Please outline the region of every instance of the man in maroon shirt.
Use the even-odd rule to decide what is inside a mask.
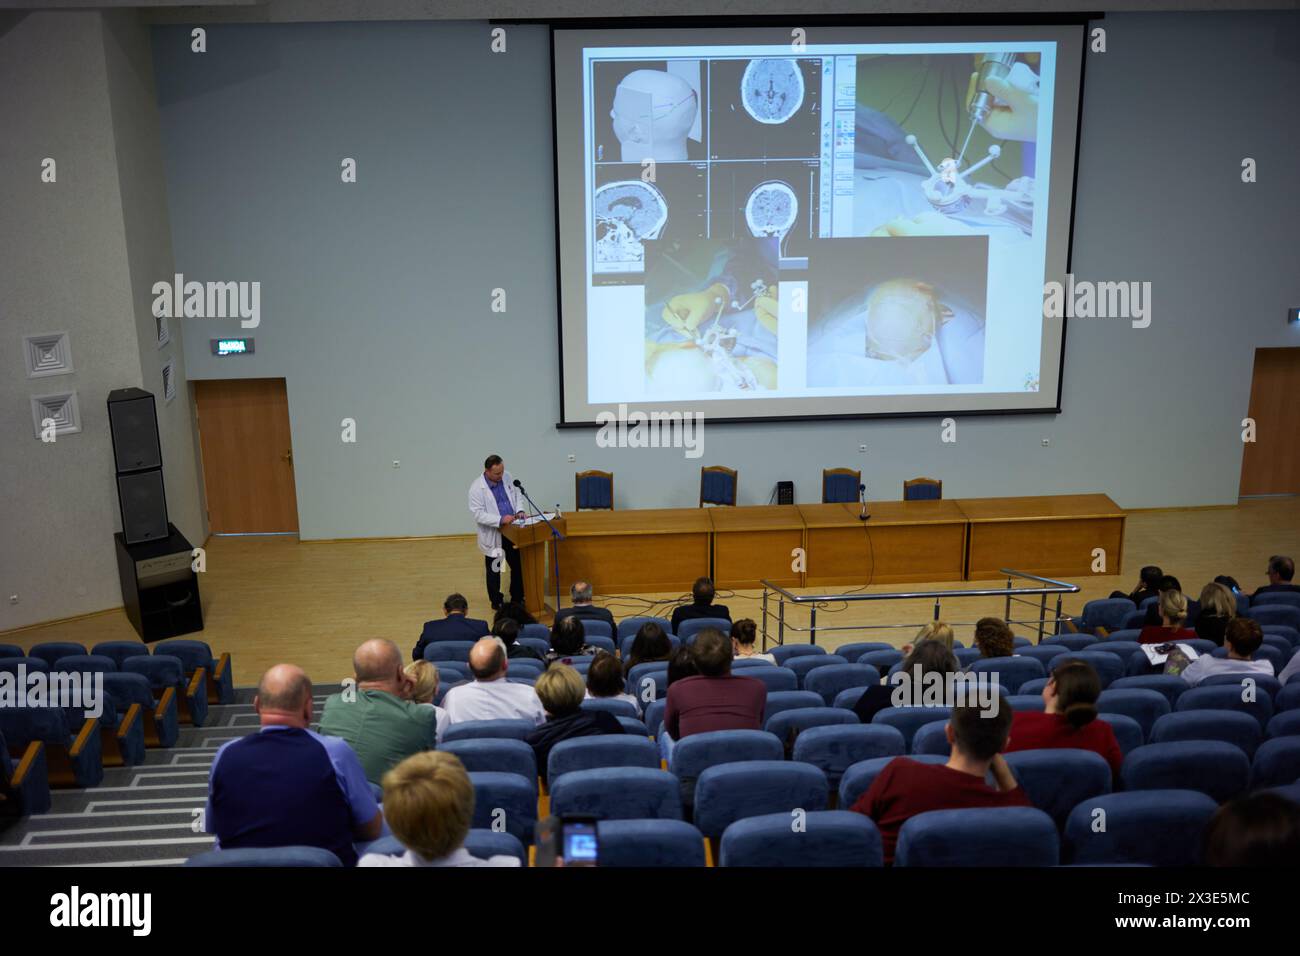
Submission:
[[[668,688],[664,717],[665,728],[674,741],[702,732],[736,729],[761,729],[766,702],[766,686],[757,679],[731,674],[732,648],[730,639],[717,630],[710,628],[699,632],[691,650],[698,674],[675,681]]]
[[[899,832],[904,823],[915,815],[933,810],[1017,806],[1031,805],[1000,752],[1007,743],[1013,715],[1011,707],[1001,706],[994,715],[982,717],[979,707],[955,707],[945,730],[951,747],[951,757],[945,765],[923,764],[905,757],[897,757],[889,763],[851,809],[873,818],[881,832],[885,865],[892,865]],[[985,777],[991,769],[998,786],[994,789],[985,784]]]

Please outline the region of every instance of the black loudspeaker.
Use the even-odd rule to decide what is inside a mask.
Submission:
[[[794,505],[794,486],[792,481],[778,481],[776,490],[777,504],[782,505]]]
[[[192,567],[192,546],[174,526],[169,526],[160,539],[139,545],[128,545],[121,533],[114,535],[124,607],[129,619],[144,641],[154,641],[202,630],[204,625],[197,576]]]
[[[137,387],[113,390],[108,397],[108,408],[116,471],[120,473],[162,468],[162,461],[154,395]]]
[[[118,474],[117,480],[123,535],[127,544],[134,544],[165,539],[169,536],[168,521],[162,470],[154,469],[147,471]]]

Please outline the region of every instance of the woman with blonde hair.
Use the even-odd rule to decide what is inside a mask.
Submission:
[[[1200,595],[1201,610],[1196,620],[1195,631],[1198,637],[1209,640],[1218,646],[1223,646],[1225,632],[1229,622],[1236,616],[1237,606],[1236,597],[1227,586],[1217,582],[1211,582],[1204,587]]]
[[[435,743],[441,744],[448,722],[445,709],[434,704],[439,686],[439,674],[435,665],[426,660],[418,660],[405,665],[404,671],[414,682],[410,698],[415,703],[431,707],[435,712]]]
[[[904,645],[900,650],[905,655],[910,654],[915,646],[926,640],[938,641],[951,652],[954,642],[954,633],[950,625],[942,621],[930,621],[923,626],[912,643]]]
[[[1142,644],[1159,644],[1196,639],[1196,631],[1184,627],[1188,608],[1186,597],[1181,591],[1171,588],[1160,592],[1158,607],[1161,623],[1157,625],[1149,625],[1142,628],[1138,640]]]

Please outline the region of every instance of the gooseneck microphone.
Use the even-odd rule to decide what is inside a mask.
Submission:
[[[870,516],[867,510],[865,495],[866,488],[865,484],[860,484],[859,489],[860,502],[861,506],[859,517],[859,520],[864,521],[868,520]]]

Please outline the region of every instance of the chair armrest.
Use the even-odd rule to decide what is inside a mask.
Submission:
[[[130,732],[132,727],[137,721],[141,719],[141,706],[137,703],[133,703],[128,708],[117,729],[116,734],[117,738],[124,739]]]
[[[99,723],[98,718],[87,718],[83,724],[81,730],[74,741],[69,753],[70,756],[74,758],[80,756],[87,744],[90,738],[98,732],[98,727]]]
[[[194,697],[199,693],[199,689],[205,685],[206,679],[206,668],[200,667],[195,669],[185,690],[186,696],[190,698]]]
[[[23,755],[19,761],[12,777],[8,783],[13,790],[18,790],[22,787],[40,755],[45,745],[42,741],[30,741]]]
[[[229,652],[223,652],[217,662],[213,675],[214,680],[219,681],[223,679],[230,666],[231,656]]]
[[[157,706],[155,710],[155,718],[162,719],[164,715],[172,704],[175,696],[175,687],[166,687],[157,698]]]

